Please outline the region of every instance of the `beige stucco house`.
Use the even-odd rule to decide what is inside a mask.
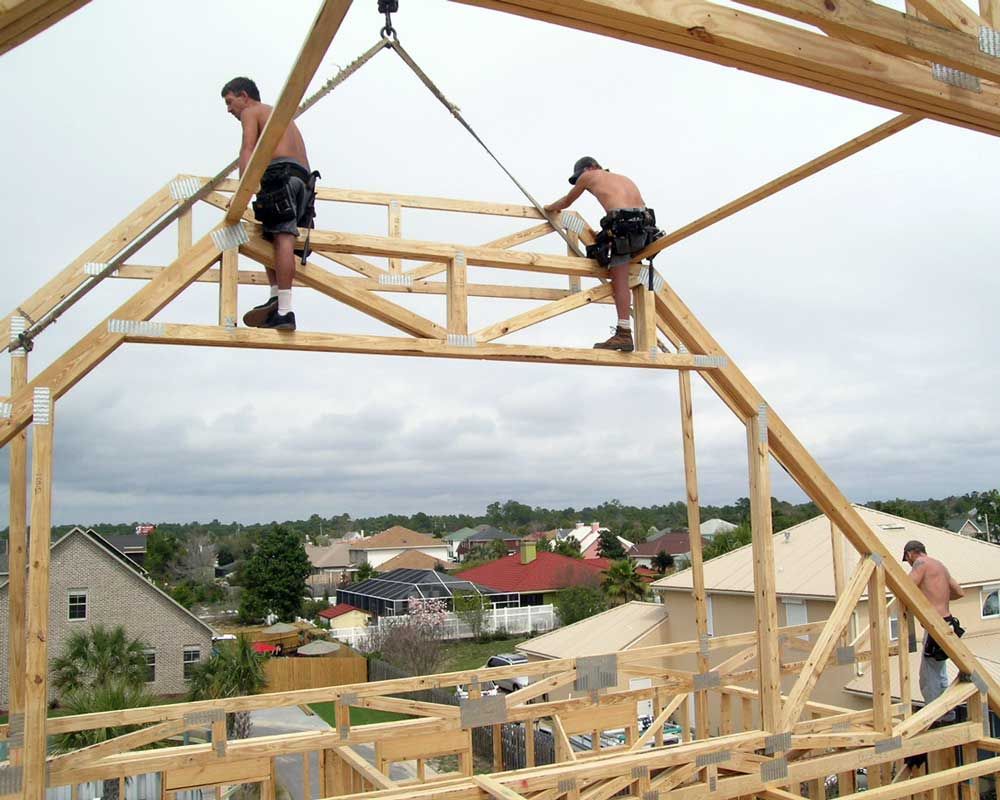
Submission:
[[[74,631],[85,631],[98,623],[107,627],[122,625],[130,638],[138,637],[147,642],[148,689],[157,694],[179,694],[186,691],[186,675],[193,665],[211,656],[213,630],[155,586],[133,562],[93,531],[75,528],[51,545],[50,580],[49,661],[59,654],[65,641]],[[8,629],[9,617],[8,582],[0,583],[0,706],[8,708]],[[50,698],[56,697],[50,686]]]
[[[449,556],[449,543],[437,538],[399,526],[394,526],[371,537],[349,542],[349,561],[355,568],[366,562],[376,569],[389,560],[408,552],[417,551],[441,561],[447,561]]]
[[[912,538],[923,542],[929,555],[942,560],[965,591],[965,598],[952,603],[952,610],[967,630],[965,642],[985,659],[1000,664],[1000,546],[860,506],[854,507],[891,553],[901,554],[905,543]],[[774,547],[779,624],[785,626],[828,619],[835,603],[835,595],[830,522],[822,515],[774,535]],[[716,636],[753,630],[755,624],[752,548],[746,546],[704,563],[709,634]],[[653,582],[652,587],[667,609],[666,629],[669,642],[697,639],[690,569]],[[865,696],[864,665],[829,663],[813,693],[814,700],[859,709],[870,707],[870,696]],[[867,626],[867,594],[859,604],[850,625],[851,637]],[[860,560],[853,547],[841,538],[847,580]],[[695,669],[693,659],[675,660],[676,667]],[[890,610],[892,631],[895,636],[899,621],[894,607]],[[784,678],[785,691],[794,683],[794,674]],[[924,633],[917,624],[916,635],[921,640]],[[917,689],[914,700],[922,700]]]

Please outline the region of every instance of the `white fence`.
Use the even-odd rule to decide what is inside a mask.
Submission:
[[[506,608],[496,608],[488,610],[485,614],[483,630],[489,633],[505,632],[512,635],[538,633],[549,631],[558,626],[558,618],[552,605]],[[354,628],[335,628],[330,630],[330,636],[358,649],[364,650],[366,642],[373,630],[374,626]],[[473,633],[471,627],[454,614],[448,613],[444,625],[444,639],[473,638]],[[379,617],[378,627],[383,627],[398,623],[403,617]]]

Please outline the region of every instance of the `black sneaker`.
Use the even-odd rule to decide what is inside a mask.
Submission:
[[[276,306],[268,316],[266,320],[257,327],[281,330],[296,330],[295,314],[291,311],[283,315],[278,313]]]
[[[276,296],[270,298],[264,303],[253,308],[246,313],[243,317],[244,324],[249,327],[259,327],[263,326],[273,309],[277,310],[278,299]]]

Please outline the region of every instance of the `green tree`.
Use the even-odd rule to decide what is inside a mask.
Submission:
[[[734,530],[715,535],[710,543],[704,547],[703,556],[705,560],[717,557],[727,552],[749,544],[753,540],[749,523],[742,523]]]
[[[659,550],[652,560],[655,568],[658,573],[662,575],[674,567],[675,563],[674,557],[665,551]]]
[[[481,642],[485,640],[484,634],[486,623],[491,607],[489,600],[478,592],[462,590],[455,590],[453,594],[453,612],[470,627],[474,640]]]
[[[84,686],[70,692],[62,699],[61,708],[71,715],[98,713],[151,706],[160,703],[160,699],[141,685],[134,685],[115,679],[94,685]],[[59,753],[66,753],[103,742],[140,729],[142,725],[131,725],[90,729],[54,735],[51,740],[53,749]],[[103,781],[102,797],[106,800],[119,800],[119,781],[116,777]],[[161,742],[139,749],[148,749],[164,746]]]
[[[619,560],[625,558],[625,551],[623,546],[615,534],[610,531],[606,530],[600,532],[599,536],[598,551],[600,557],[615,560]]]
[[[354,576],[354,582],[361,582],[375,577],[379,574],[375,568],[371,564],[366,561],[359,567]]]
[[[620,605],[633,600],[641,599],[645,594],[645,587],[635,569],[635,564],[631,561],[626,559],[613,562],[602,579],[602,588],[609,601],[614,605]]]
[[[85,631],[74,631],[64,644],[60,653],[52,662],[52,685],[61,696],[102,685],[111,675],[125,687],[141,687],[145,684],[146,672],[146,652],[151,646],[139,638],[129,638],[122,625],[109,628],[99,624]]]
[[[569,537],[560,541],[552,543],[552,552],[569,557],[582,558],[581,547],[579,540],[574,537]]]
[[[264,533],[257,547],[246,563],[243,576],[244,580],[240,606],[240,617],[244,620],[259,620],[272,613],[283,621],[292,621],[301,609],[303,596],[306,592],[306,579],[312,569],[303,545],[298,536],[282,526],[275,526]]]
[[[169,533],[158,529],[147,537],[144,567],[155,580],[164,581],[170,578],[180,554],[180,545],[176,537]]]
[[[563,625],[568,625],[596,614],[607,609],[607,599],[599,588],[590,586],[572,586],[557,593],[553,603]]]
[[[207,660],[194,667],[189,683],[188,700],[192,701],[244,696],[257,693],[265,687],[266,679],[263,667],[263,656],[255,651],[250,640],[242,634],[234,643],[224,644]],[[238,739],[248,738],[253,730],[250,712],[227,713],[227,732],[230,737]]]
[[[486,549],[487,552],[491,560],[506,557],[508,554],[508,546],[502,539],[494,539]]]

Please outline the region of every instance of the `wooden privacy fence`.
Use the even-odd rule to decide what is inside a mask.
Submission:
[[[272,658],[266,660],[264,666],[268,690],[272,692],[282,692],[364,682],[368,679],[366,659],[354,653],[337,657],[306,657]]]

